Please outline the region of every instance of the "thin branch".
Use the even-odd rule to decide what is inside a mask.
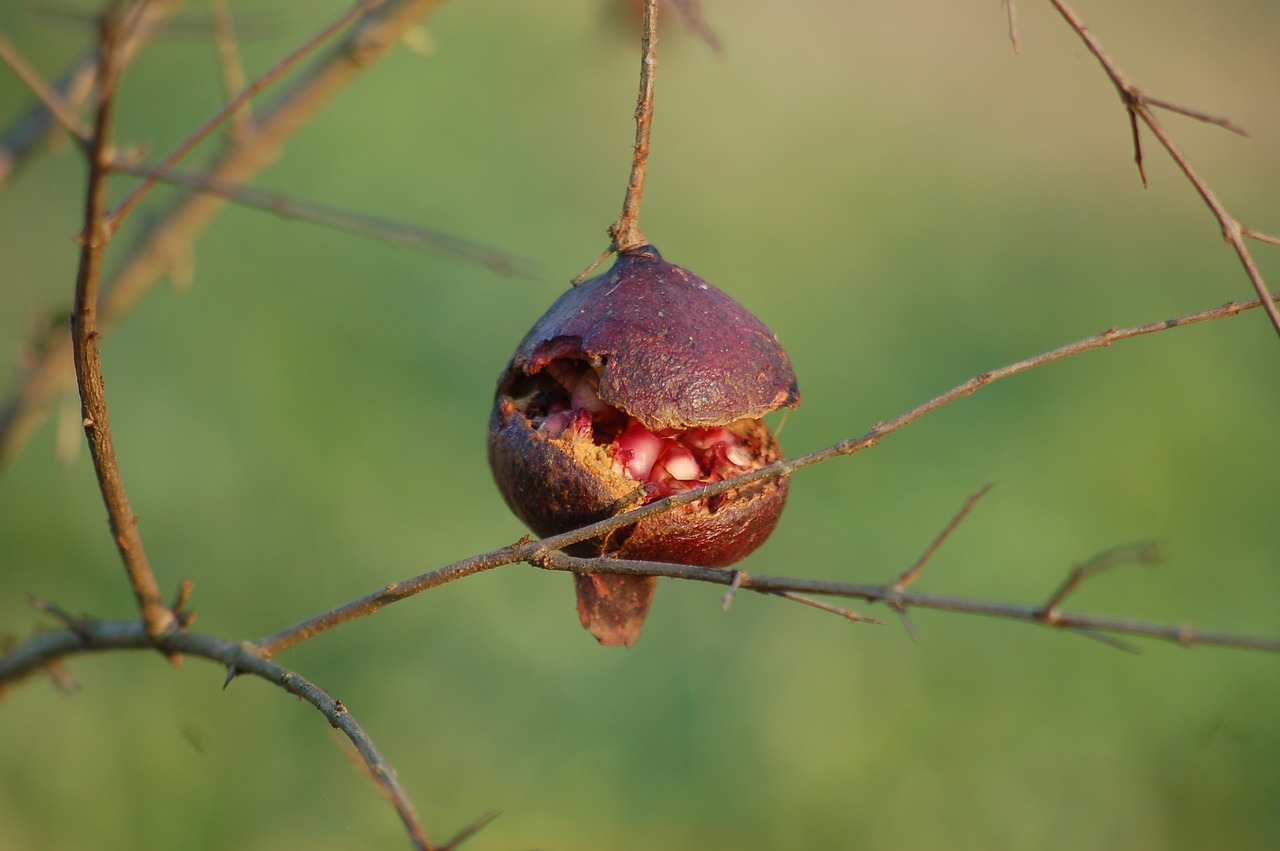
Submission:
[[[1217,116],[1150,96],[1144,93],[1141,98],[1146,104],[1177,113],[1201,122],[1217,126],[1246,138],[1250,137],[1248,132],[1225,117]]]
[[[980,499],[993,487],[994,482],[988,482],[977,491],[969,496],[963,505],[920,557],[914,565],[902,573],[894,584],[895,588],[902,590],[914,583],[918,578],[923,567],[972,510]]]
[[[281,146],[352,80],[391,51],[402,35],[439,6],[440,0],[396,0],[360,23],[260,115],[256,133],[243,144],[229,146],[208,169],[209,178],[228,183],[244,182],[276,159]],[[220,198],[202,194],[181,199],[156,215],[122,261],[111,280],[104,285],[99,314],[99,331],[105,332],[163,274],[188,251],[191,242],[227,202]],[[0,470],[11,461],[45,418],[55,394],[74,379],[70,341],[63,328],[50,328],[30,345],[34,355],[7,401],[0,409]]]
[[[837,615],[852,622],[867,623],[875,625],[884,625],[879,619],[859,614],[849,609],[837,606],[803,595],[788,591],[786,592],[777,592],[775,596],[798,602],[811,607]]]
[[[607,229],[611,239],[610,244],[595,261],[571,281],[572,286],[577,286],[612,253],[625,251],[647,244],[647,239],[639,228],[639,216],[646,175],[654,108],[654,81],[657,61],[656,56],[659,0],[644,0],[640,76],[635,115],[636,131],[632,166],[620,218]]]
[[[658,36],[658,0],[644,0],[644,9],[640,77],[635,116],[636,134],[631,172],[620,218],[609,230],[614,250],[621,252],[645,244],[647,240],[639,228],[639,216],[646,174],[654,109],[654,83],[657,60],[656,55]]]
[[[151,636],[137,621],[103,621],[77,618],[75,629],[61,629],[32,636],[0,655],[0,683],[9,684],[47,669],[61,660],[76,654],[128,649],[158,649],[164,652],[209,659],[241,674],[253,675],[302,699],[320,711],[332,726],[347,737],[359,753],[369,773],[394,807],[416,848],[432,851],[439,848],[430,841],[422,822],[391,766],[373,741],[342,702],[299,674],[246,651],[242,644],[186,631],[177,631],[158,637]]]
[[[156,579],[150,567],[122,479],[111,434],[99,354],[98,307],[102,257],[109,239],[104,222],[115,85],[120,72],[117,35],[121,14],[113,7],[103,14],[100,35],[99,98],[88,154],[89,163],[84,224],[72,319],[73,355],[82,405],[82,421],[111,530],[149,636],[158,636],[175,626],[174,617],[162,601]]]
[[[497,274],[533,278],[537,273],[528,259],[440,231],[411,224],[357,213],[242,184],[227,183],[205,175],[176,171],[160,172],[153,167],[117,160],[112,167],[117,172],[146,176],[193,191],[215,195],[241,205],[265,211],[287,219],[295,219],[380,241],[394,246],[418,250],[486,267]]]
[[[313,53],[325,42],[356,20],[382,5],[387,0],[360,0],[349,10],[309,39],[302,45],[256,79],[228,102],[176,147],[157,167],[156,172],[163,173],[171,168],[226,120],[261,91],[279,79],[305,58]],[[107,229],[109,234],[114,232],[128,214],[154,186],[159,177],[149,176],[129,193],[107,216]]]
[[[1273,236],[1255,231],[1246,227],[1242,227],[1241,232],[1243,236],[1273,245],[1280,246],[1280,237]]]
[[[723,45],[716,33],[706,22],[702,14],[699,0],[671,0],[672,5],[679,15],[688,29],[704,41],[714,52],[719,53],[723,50]]]
[[[206,0],[213,28],[213,40],[226,96],[230,99],[236,93],[246,88],[246,78],[240,57],[238,41],[235,30],[234,20],[226,0]],[[253,131],[253,119],[250,103],[246,98],[232,114],[227,133],[233,142],[245,140]]]
[[[55,88],[49,85],[34,67],[1,30],[0,32],[0,60],[6,64],[37,99],[47,112],[64,131],[82,144],[89,143],[90,132],[88,128],[83,126],[78,115]]]
[[[1280,653],[1280,637],[1263,637],[1204,630],[1194,626],[1173,626],[1092,614],[1059,612],[1051,619],[1043,618],[1044,606],[1007,603],[897,590],[891,585],[870,585],[777,577],[752,574],[740,581],[742,589],[770,595],[789,593],[816,594],[885,603],[895,607],[915,607],[1001,618],[1039,624],[1050,628],[1131,635],[1174,642],[1186,646],[1202,645]],[[673,578],[726,585],[733,581],[732,571],[667,563],[603,558],[579,558],[556,552],[545,554],[536,559],[536,566],[550,570],[580,573],[606,573]]]
[[[1003,0],[1002,4],[1006,9],[1008,37],[1010,41],[1015,55],[1020,53],[1020,42],[1018,14],[1016,4],[1016,0]]]
[[[1137,123],[1139,119],[1149,128],[1194,187],[1219,223],[1226,241],[1232,245],[1276,332],[1280,336],[1280,312],[1245,242],[1245,229],[1242,223],[1229,213],[1156,118],[1150,107],[1155,106],[1168,110],[1245,135],[1244,131],[1226,119],[1151,98],[1124,75],[1080,17],[1064,0],[1049,0],[1085,44],[1089,51],[1099,62],[1117,90],[1129,114],[1135,149],[1135,158],[1144,186],[1146,182]]]
[[[1102,572],[1124,564],[1138,564],[1151,565],[1161,560],[1162,554],[1158,545],[1154,542],[1142,542],[1134,544],[1122,545],[1102,553],[1086,562],[1073,568],[1062,584],[1042,607],[1041,618],[1048,621],[1056,620],[1059,615],[1061,603],[1085,581]]]
[[[253,642],[256,652],[268,658],[309,638],[360,617],[373,614],[385,606],[466,576],[518,562],[540,564],[539,560],[571,544],[597,537],[675,508],[733,490],[740,491],[760,482],[787,476],[803,468],[841,456],[850,455],[875,445],[884,437],[940,407],[968,395],[983,386],[1048,363],[1131,338],[1193,324],[1226,318],[1260,306],[1257,301],[1241,304],[1232,302],[1214,309],[1123,329],[1113,329],[977,376],[887,422],[879,423],[867,433],[791,459],[783,460],[751,472],[653,502],[578,529],[537,540],[527,536],[507,547],[474,556],[383,588]],[[735,587],[748,587],[753,578],[743,571],[707,569],[721,578],[714,580]],[[912,595],[889,588],[890,596],[876,596],[892,604],[895,593],[912,606],[922,599],[936,599],[927,595]],[[808,586],[776,589],[800,591],[813,590]],[[968,602],[964,605],[982,606],[986,604]]]
[[[457,848],[484,828],[500,815],[500,811],[494,810],[484,814],[463,828],[445,843],[439,846],[440,851],[450,851]]]
[[[55,122],[55,117],[48,105],[54,98],[39,98],[0,135],[0,188],[4,187],[49,135]],[[79,126],[78,110],[91,93],[98,69],[98,54],[96,48],[89,50],[69,64],[49,90],[56,94],[56,102],[65,105],[76,118],[68,125],[64,115],[63,126]],[[139,47],[153,36],[167,21],[174,11],[176,0],[150,0],[139,9],[143,14],[137,19],[138,23],[121,34],[118,50],[125,65]]]

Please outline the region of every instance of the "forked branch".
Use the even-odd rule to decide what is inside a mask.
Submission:
[[[1135,152],[1135,160],[1145,187],[1146,182],[1138,121],[1144,123],[1195,188],[1220,225],[1224,238],[1235,251],[1276,332],[1280,335],[1280,312],[1245,241],[1247,237],[1271,243],[1275,239],[1260,236],[1247,228],[1228,211],[1155,116],[1152,107],[1161,108],[1244,135],[1244,131],[1229,120],[1151,97],[1124,75],[1077,13],[1063,0],[1049,0],[1101,65],[1115,87],[1128,112]]]
[[[351,81],[390,52],[403,34],[436,9],[441,0],[389,0],[384,8],[368,15],[257,118],[254,135],[243,143],[227,146],[207,169],[208,179],[228,184],[244,182],[274,160],[283,144]],[[178,265],[190,249],[190,244],[227,202],[216,196],[202,193],[181,199],[157,215],[102,287],[97,327],[101,334],[136,302],[159,277]],[[0,470],[9,464],[44,419],[56,394],[74,378],[70,341],[63,328],[51,328],[30,343],[35,355],[0,410]]]

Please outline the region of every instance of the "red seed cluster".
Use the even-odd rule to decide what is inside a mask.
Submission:
[[[737,436],[722,426],[681,430],[673,428],[651,430],[638,420],[603,402],[597,394],[598,374],[583,361],[554,361],[545,370],[555,378],[557,387],[526,413],[534,427],[547,438],[579,440],[612,447],[612,470],[631,480],[644,483],[650,501],[738,475],[751,469],[752,455]]]

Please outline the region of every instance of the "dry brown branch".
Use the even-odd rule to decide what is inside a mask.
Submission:
[[[226,0],[207,0],[213,31],[213,41],[217,54],[225,94],[229,100],[246,88],[246,78],[240,56],[234,21]],[[246,98],[232,114],[228,129],[228,137],[233,143],[245,140],[253,131],[252,103]]]
[[[441,0],[397,0],[365,18],[260,115],[255,134],[242,144],[227,147],[206,170],[211,179],[232,184],[245,181],[274,160],[283,144],[354,78],[386,55],[408,29],[435,10]],[[227,201],[204,193],[185,198],[157,214],[104,287],[98,316],[100,332],[104,332],[163,274],[188,251],[189,245]],[[0,412],[0,470],[7,466],[45,418],[54,396],[73,379],[70,341],[63,328],[51,328],[29,346],[36,353]]]
[[[976,505],[979,500],[993,487],[994,482],[988,482],[977,491],[969,496],[961,508],[952,518],[915,563],[900,575],[893,588],[899,591],[904,590],[918,579],[924,566]],[[918,633],[905,607],[901,606],[894,606],[904,628],[913,641],[919,641]]]
[[[639,226],[639,216],[646,174],[654,109],[654,90],[658,33],[658,0],[645,0],[644,9],[640,77],[635,115],[636,131],[632,167],[620,218],[609,229],[614,251],[623,251],[640,246],[647,242]]]
[[[112,167],[116,171],[136,175],[155,176],[158,180],[193,191],[215,195],[240,205],[262,210],[286,219],[295,219],[379,241],[398,247],[408,248],[483,266],[498,274],[531,278],[536,277],[533,265],[528,259],[440,231],[420,226],[357,213],[242,184],[231,184],[202,175],[171,170],[162,174],[147,166],[117,160]]]
[[[4,187],[51,133],[55,123],[55,115],[49,108],[49,99],[39,98],[0,137],[0,188]],[[71,62],[53,85],[48,85],[34,69],[30,69],[40,87],[56,96],[53,100],[66,106],[75,119],[69,126],[79,127],[78,110],[91,93],[97,72],[98,54],[96,48],[87,51],[80,57]],[[168,20],[177,0],[151,0],[141,8],[135,24],[122,33],[119,49],[125,65],[139,47],[152,37]],[[24,81],[35,93],[39,93],[31,83]]]
[[[655,501],[576,530],[536,540],[527,536],[507,547],[471,557],[386,587],[253,642],[255,650],[267,658],[336,626],[373,613],[387,605],[472,574],[519,562],[538,564],[559,549],[590,538],[594,538],[680,506],[769,479],[790,475],[797,470],[841,456],[850,455],[876,445],[882,438],[941,407],[998,380],[1119,341],[1188,325],[1230,317],[1259,306],[1257,300],[1243,304],[1232,302],[1210,310],[1122,329],[1115,328],[979,375],[886,422],[879,423],[863,435],[723,481]],[[888,586],[840,586],[862,590],[874,588],[875,599],[894,604],[927,606],[926,600],[948,599],[950,610],[1021,618],[1027,607],[1015,607],[1018,614],[1012,615],[1004,605],[912,594]],[[691,572],[680,576],[730,585],[730,592],[754,580],[742,571],[690,568]],[[778,587],[771,590],[828,593],[831,583],[810,583],[797,579],[798,586]],[[1092,627],[1101,630],[1112,629],[1107,624],[1132,624],[1127,621],[1099,619]],[[1179,628],[1139,625],[1138,630],[1155,628],[1176,632]],[[1280,650],[1280,639],[1262,649]],[[719,578],[706,580],[700,569]],[[1247,644],[1258,640],[1247,637],[1236,637]],[[1076,623],[1063,622],[1074,628],[1090,628]],[[668,572],[650,575],[675,575]]]
[[[73,356],[82,406],[82,421],[113,536],[148,634],[155,638],[175,626],[175,619],[161,599],[159,588],[149,564],[123,482],[112,439],[99,353],[98,306],[102,258],[109,239],[105,222],[107,179],[111,163],[110,145],[115,88],[121,71],[118,41],[121,13],[113,7],[102,16],[100,39],[99,94],[88,152],[89,164],[84,221],[72,319]]]
[[[1143,163],[1138,121],[1146,125],[1197,191],[1220,225],[1224,238],[1234,249],[1276,332],[1280,336],[1280,312],[1245,242],[1246,227],[1229,212],[1194,168],[1153,113],[1151,107],[1162,108],[1245,135],[1244,131],[1227,120],[1151,97],[1124,75],[1080,17],[1064,0],[1049,0],[1085,44],[1089,51],[1099,62],[1115,87],[1128,113],[1135,150],[1135,160],[1145,187],[1146,179]]]
[[[1006,12],[1008,36],[1015,54],[1020,53],[1020,42],[1018,16],[1016,4],[1016,0],[1003,0],[1002,4],[1005,8]]]
[[[387,0],[361,0],[351,8],[249,84],[184,140],[155,168],[156,175],[147,177],[124,198],[107,216],[106,226],[108,235],[114,233],[129,213],[158,181],[158,175],[169,170],[215,130],[230,116],[234,114],[260,92],[281,78],[304,59],[312,54],[324,43],[358,19],[384,4]]]
[[[801,603],[808,606],[837,615],[852,622],[861,623],[867,623],[875,625],[883,625],[883,622],[876,618],[859,614],[849,609],[836,606],[795,592],[786,591],[776,592],[775,596]]]
[[[672,0],[672,5],[681,18],[686,27],[705,42],[712,50],[718,53],[723,49],[722,43],[717,35],[703,17],[699,0]]]
[[[32,93],[54,121],[69,135],[82,144],[89,143],[90,132],[88,128],[83,126],[77,113],[63,98],[55,88],[49,85],[39,73],[4,33],[0,30],[0,60],[5,63]]]
[[[739,588],[769,595],[794,594],[815,594],[885,603],[894,607],[915,607],[1015,620],[1086,633],[1093,637],[1097,634],[1116,633],[1169,641],[1190,647],[1199,644],[1280,654],[1280,637],[1253,636],[1206,630],[1193,626],[1166,625],[1100,615],[1057,611],[1053,617],[1045,617],[1045,607],[1041,605],[1014,604],[897,590],[893,585],[870,585],[742,574]],[[613,573],[674,578],[725,585],[734,581],[733,571],[675,564],[603,558],[578,558],[558,552],[544,552],[531,561],[543,569],[581,573]]]
[[[1243,236],[1273,245],[1280,246],[1280,237],[1277,237],[1254,231],[1246,227],[1242,227],[1241,232]]]
[[[894,585],[897,589],[902,590],[914,583],[918,578],[924,566],[976,505],[979,500],[993,487],[994,482],[988,482],[968,497],[962,507],[952,518],[915,563],[900,575]]]
[[[1155,564],[1163,557],[1158,545],[1154,542],[1140,542],[1133,544],[1122,545],[1095,556],[1086,562],[1073,568],[1065,580],[1044,605],[1040,616],[1047,621],[1054,621],[1059,615],[1060,604],[1086,580],[1099,573],[1124,564]]]
[[[593,263],[570,282],[575,286],[581,282],[612,253],[624,251],[646,244],[647,240],[639,226],[639,217],[646,175],[654,108],[654,89],[656,65],[658,14],[658,0],[644,0],[644,10],[639,84],[635,114],[636,130],[632,167],[619,219],[607,229],[612,242]]]
[[[394,807],[416,848],[429,850],[440,848],[431,842],[421,820],[392,768],[373,741],[342,702],[299,674],[246,651],[240,643],[180,630],[157,637],[150,635],[137,621],[105,621],[76,617],[68,628],[36,634],[0,655],[0,684],[11,684],[31,675],[46,671],[64,659],[77,654],[130,649],[158,649],[166,653],[210,659],[239,674],[253,675],[302,699],[320,711],[332,727],[341,731],[354,746],[371,776]]]

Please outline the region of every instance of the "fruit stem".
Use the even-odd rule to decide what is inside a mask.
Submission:
[[[658,0],[645,0],[644,6],[640,78],[636,112],[636,136],[632,168],[620,218],[609,230],[614,250],[623,252],[647,243],[638,223],[650,145],[650,137],[654,108],[654,75],[656,64]]]

